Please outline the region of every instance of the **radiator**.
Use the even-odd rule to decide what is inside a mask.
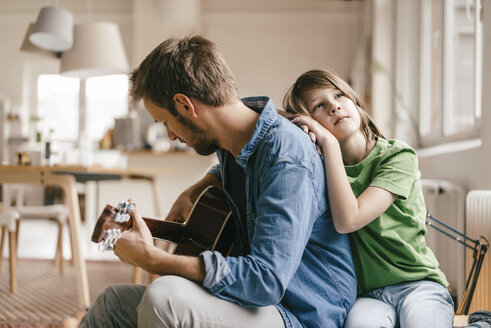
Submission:
[[[436,218],[455,229],[463,233],[465,232],[465,194],[464,190],[461,186],[442,180],[421,179],[422,187],[428,212]],[[427,244],[435,254],[440,264],[440,269],[444,272],[449,283],[448,288],[456,306],[461,299],[465,289],[466,274],[465,271],[465,247],[449,237],[427,225],[428,232],[426,238]]]
[[[481,235],[490,240],[491,238],[491,190],[474,190],[469,192],[466,198],[466,235],[473,239],[478,239]],[[485,256],[479,277],[469,310],[470,313],[480,310],[491,310],[491,250]],[[473,257],[472,250],[468,249],[466,252],[466,275],[471,268]]]

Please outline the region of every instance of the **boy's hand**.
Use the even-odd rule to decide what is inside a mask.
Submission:
[[[306,133],[309,135],[312,142],[316,144],[317,151],[321,156],[323,155],[322,148],[326,143],[331,138],[335,140],[334,136],[323,126],[317,121],[312,118],[305,115],[296,115],[291,121],[302,129]]]

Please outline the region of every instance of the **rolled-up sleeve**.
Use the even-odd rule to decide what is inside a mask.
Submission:
[[[288,158],[282,158],[275,161],[263,174],[260,178],[258,197],[255,201],[255,212],[249,224],[253,224],[253,233],[251,243],[251,254],[241,257],[224,257],[218,252],[205,251],[201,255],[205,264],[206,275],[203,284],[212,294],[246,307],[257,307],[276,304],[280,302],[290,281],[298,268],[306,245],[309,239],[314,221],[317,216],[318,206],[317,196],[314,190],[311,173],[308,165],[294,161]]]
[[[199,255],[203,258],[206,270],[206,274],[205,278],[203,282],[203,286],[207,288],[211,288],[219,283],[223,279],[230,274],[230,269],[227,263],[223,257],[221,253],[217,252],[205,251]]]

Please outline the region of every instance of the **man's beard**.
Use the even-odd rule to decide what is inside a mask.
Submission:
[[[191,132],[188,140],[189,146],[193,148],[199,155],[207,156],[217,151],[220,147],[217,140],[209,137],[201,128],[194,124],[190,121],[181,116],[176,117],[180,123]]]
[[[197,141],[199,142],[193,144],[192,147],[199,155],[207,156],[215,152],[220,148],[216,140],[205,137],[205,139],[201,139]]]

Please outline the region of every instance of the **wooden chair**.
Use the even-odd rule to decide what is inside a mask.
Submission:
[[[0,213],[1,238],[0,241],[0,269],[2,264],[3,252],[3,248],[6,232],[8,229],[9,243],[9,260],[10,290],[13,294],[17,292],[16,266],[17,258],[17,238],[16,234],[18,227],[19,220],[20,216],[18,212],[8,207],[4,207]]]
[[[80,228],[80,211],[76,186],[76,182],[73,176],[65,174],[55,174],[51,168],[30,166],[28,167],[8,165],[6,166],[0,166],[0,185],[9,184],[24,183],[56,186],[60,187],[64,194],[64,203],[68,209],[68,224],[70,235],[70,240],[72,251],[72,259],[75,269],[79,304],[81,308],[88,308],[90,305],[90,300],[86,267],[82,252],[80,239],[81,235]],[[9,236],[11,236],[8,244],[12,246],[12,250],[16,246],[15,233],[11,233],[9,229]],[[7,214],[5,208],[3,214]]]
[[[63,230],[64,226],[67,222],[68,216],[68,207],[63,204],[37,205],[38,206],[26,205],[25,198],[24,196],[27,185],[23,184],[12,184],[10,192],[13,194],[15,200],[15,204],[12,208],[19,213],[21,219],[25,218],[48,219],[56,219],[58,226],[58,235],[54,260],[59,266],[60,273],[64,275],[63,244]],[[16,235],[18,240],[20,220],[17,225]]]

